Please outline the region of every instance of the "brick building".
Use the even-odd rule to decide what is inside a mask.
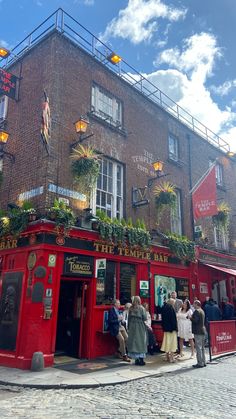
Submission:
[[[213,133],[176,104],[156,87],[129,66],[124,60],[118,65],[111,64],[108,57],[112,52],[89,32],[73,20],[59,9],[52,17],[54,26],[48,20],[31,35],[29,45],[19,44],[7,64],[7,70],[19,78],[18,100],[14,101],[4,96],[0,97],[1,125],[11,134],[4,150],[14,156],[15,161],[2,154],[3,166],[3,182],[1,188],[1,206],[6,209],[7,204],[30,200],[41,213],[51,206],[56,197],[66,198],[78,216],[84,208],[91,206],[94,214],[97,209],[102,209],[112,218],[144,219],[149,230],[154,232],[153,242],[159,249],[159,254],[171,255],[168,248],[161,247],[159,232],[172,232],[193,239],[194,228],[190,190],[207,170],[211,162],[217,160],[217,198],[219,202],[226,201],[232,209],[229,236],[216,229],[210,219],[201,220],[202,236],[197,243],[199,247],[199,263],[188,269],[179,264],[167,268],[160,257],[161,266],[153,268],[148,265],[137,267],[136,279],[150,279],[153,274],[188,279],[189,294],[191,298],[196,293],[203,300],[205,295],[211,295],[211,287],[215,298],[220,299],[227,294],[233,299],[235,294],[236,257],[232,256],[236,243],[236,228],[233,217],[236,206],[236,192],[235,188],[236,170],[234,159],[228,156],[229,145]],[[90,198],[73,179],[71,168],[71,145],[79,139],[74,130],[74,123],[82,114],[89,118],[88,138],[83,141],[83,145],[91,145],[101,156],[101,168],[96,190]],[[156,175],[151,164],[158,159],[163,160],[165,178],[177,187],[177,208],[166,213],[157,223],[157,213],[153,191],[160,178],[150,182]],[[86,348],[80,348],[79,353],[90,357],[105,353],[100,349],[94,352],[86,342]],[[98,348],[103,314],[106,304],[98,317],[100,323],[94,327]],[[48,311],[58,308],[60,281],[58,278],[55,301]],[[55,316],[53,337],[49,352],[55,352],[55,340],[57,316]],[[38,235],[43,229],[41,224],[28,230]],[[137,199],[151,201],[143,206],[135,205]],[[27,300],[31,295],[30,287],[32,283],[25,286]],[[82,299],[88,283],[78,290]],[[87,240],[97,240],[93,233],[88,231]],[[150,296],[156,292],[154,283],[150,284]],[[31,247],[24,255],[24,264],[32,251]],[[153,314],[157,304],[153,299],[150,303]],[[38,247],[39,257],[43,258],[43,249]],[[23,366],[28,366],[32,350]],[[48,245],[47,252],[58,253]],[[88,304],[96,306],[91,295]],[[141,291],[136,283],[132,292]],[[84,233],[77,232],[77,238],[84,237]],[[105,251],[100,250],[99,256],[104,257]],[[95,315],[91,307],[90,320]],[[64,277],[59,271],[55,275]],[[129,263],[124,259],[121,264]],[[18,259],[18,268],[22,269]],[[118,263],[117,254],[114,260]],[[88,337],[83,337],[87,343]]]

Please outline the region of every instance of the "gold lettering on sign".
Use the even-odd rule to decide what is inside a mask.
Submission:
[[[10,249],[18,247],[17,246],[17,240],[15,239],[12,240],[8,239],[6,240],[1,240],[0,243],[0,250]]]
[[[153,260],[157,262],[167,263],[169,262],[168,255],[166,254],[148,251],[140,250],[132,248],[125,247],[119,246],[116,247],[112,245],[102,244],[104,243],[95,242],[94,245],[94,250],[97,252],[112,254],[115,254],[121,256],[133,257],[135,258],[147,260]]]

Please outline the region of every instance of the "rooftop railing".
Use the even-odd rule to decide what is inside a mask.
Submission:
[[[122,59],[120,63],[116,65],[110,63],[107,58],[113,51],[110,47],[105,44],[65,11],[60,8],[48,17],[44,22],[34,29],[31,33],[12,49],[12,53],[6,61],[1,60],[0,65],[8,67],[12,64],[26,52],[33,47],[52,31],[56,30],[68,38],[110,69],[142,94],[165,110],[180,121],[194,132],[206,140],[214,146],[226,153],[230,151],[230,147],[228,143],[175,102],[154,84],[126,62]]]

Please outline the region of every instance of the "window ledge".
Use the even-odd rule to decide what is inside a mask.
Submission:
[[[88,116],[93,119],[105,126],[108,127],[114,131],[124,136],[125,137],[127,137],[127,133],[126,129],[122,126],[118,126],[120,127],[114,125],[108,120],[105,119],[97,113],[93,111],[92,111],[88,113]]]
[[[168,157],[167,161],[172,164],[178,167],[182,167],[181,168],[183,167],[183,162],[179,160],[175,160],[169,157]]]

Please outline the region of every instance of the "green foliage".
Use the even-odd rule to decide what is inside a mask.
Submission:
[[[9,235],[16,237],[20,235],[20,233],[26,229],[28,222],[28,213],[21,208],[20,207],[18,208],[14,208],[9,210],[6,216],[1,217],[0,220],[0,237],[6,236]]]
[[[194,242],[190,241],[187,237],[183,236],[179,236],[175,234],[171,233],[168,233],[166,237],[167,244],[171,251],[177,258],[192,261],[196,260],[195,259],[195,250],[194,246],[195,246]]]
[[[126,240],[128,239],[128,244],[132,247],[136,246],[142,248],[148,248],[151,244],[151,238],[150,234],[146,229],[146,227],[143,221],[137,220],[136,226],[134,226],[131,218],[128,219],[127,222],[123,219],[121,221],[117,219],[111,219],[103,212],[97,211],[96,215],[99,217],[99,225],[98,230],[101,237],[104,240],[111,242],[116,245],[124,245]]]
[[[175,186],[169,182],[163,182],[161,183],[155,187],[153,191],[155,197],[155,201],[157,209],[158,220],[159,220],[164,210],[169,207],[170,208],[175,208],[176,206],[176,197]]]
[[[72,209],[65,204],[65,203],[55,199],[54,202],[53,206],[49,209],[48,214],[50,219],[54,221],[55,221],[57,227],[63,227],[65,230],[68,229],[74,225],[75,225],[75,218]]]
[[[231,209],[227,203],[223,201],[217,206],[218,213],[212,217],[213,224],[218,227],[224,229],[222,230],[227,230],[229,226],[229,217],[231,210]]]
[[[72,162],[72,172],[75,178],[79,183],[85,193],[89,191],[95,187],[99,173],[100,169],[100,165],[99,160],[97,155],[94,151],[92,147],[86,146],[79,144],[78,149],[74,149],[71,156]]]

